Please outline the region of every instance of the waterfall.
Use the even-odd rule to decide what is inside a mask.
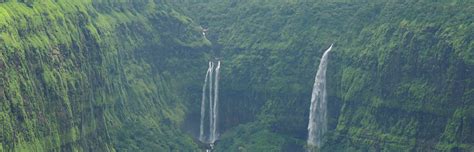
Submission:
[[[217,133],[218,108],[219,79],[220,65],[220,61],[217,61],[217,67],[213,61],[209,61],[209,66],[207,70],[205,79],[202,91],[201,110],[200,131],[199,140],[204,143],[214,143],[217,139],[218,134]],[[204,131],[205,127],[204,122],[205,124],[206,110],[206,95],[210,96],[208,100],[209,102],[209,133],[206,137]],[[207,90],[209,91],[207,95]]]
[[[210,78],[209,85],[209,137],[208,141],[209,143],[212,137],[212,133],[213,119],[213,98],[212,94],[213,90],[213,76],[214,68],[214,64],[212,61],[211,64]]]
[[[202,92],[201,112],[200,127],[200,134],[199,139],[200,141],[204,141],[205,140],[204,133],[204,125],[205,109],[206,93],[206,89],[209,77],[210,71],[211,73],[212,68],[211,66],[212,62],[209,62],[209,66],[207,70],[203,87]]]
[[[215,79],[214,84],[215,82],[214,91],[214,96],[213,109],[212,107],[213,113],[213,118],[212,122],[213,124],[211,128],[211,140],[210,138],[211,143],[214,143],[216,141],[217,137],[217,125],[218,107],[218,99],[219,81],[220,63],[220,61],[218,61],[217,66],[215,70]]]
[[[327,110],[326,77],[326,73],[328,58],[328,54],[331,50],[333,45],[331,45],[324,53],[320,61],[319,68],[315,77],[315,82],[313,88],[312,95],[311,99],[310,112],[308,127],[308,136],[307,143],[309,148],[320,148],[323,136],[327,129]]]

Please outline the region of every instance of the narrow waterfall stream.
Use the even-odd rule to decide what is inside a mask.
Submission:
[[[207,70],[206,74],[202,91],[202,95],[201,110],[200,128],[199,140],[202,142],[205,141],[204,130],[204,124],[205,112],[205,108],[206,102],[205,104],[206,98],[206,89],[209,77],[210,71],[211,73],[212,68],[211,66],[212,62],[210,60],[209,65],[209,66]]]
[[[320,148],[323,140],[321,139],[327,130],[327,105],[326,82],[326,72],[328,61],[328,54],[331,50],[333,45],[331,45],[324,53],[320,61],[319,68],[315,77],[315,82],[313,88],[311,100],[309,120],[308,127],[308,136],[307,143],[309,149]]]
[[[210,143],[214,143],[217,139],[217,129],[218,111],[218,101],[219,83],[219,79],[220,65],[220,61],[217,61],[217,66],[215,70],[215,74],[214,89],[214,98],[212,112],[212,123],[210,137]]]
[[[214,62],[211,61],[211,66],[209,86],[209,131],[208,138],[206,142],[207,143],[211,143],[212,137],[212,127],[214,123],[213,120],[213,112],[214,114],[213,104],[214,100],[213,99],[213,94],[214,88],[213,90],[214,84],[213,86],[214,78],[213,80],[214,72]]]

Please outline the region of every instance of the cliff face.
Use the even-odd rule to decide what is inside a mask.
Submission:
[[[328,133],[323,151],[401,151],[408,150],[453,151],[457,150],[472,151],[474,147],[474,83],[472,78],[474,70],[473,14],[472,1],[406,1],[386,2],[366,1],[362,2],[338,0],[313,2],[303,1],[276,1],[268,2],[250,0],[240,1],[207,1],[199,2],[183,0],[176,5],[210,29],[209,36],[211,40],[222,47],[220,54],[224,59],[221,92],[221,114],[222,140],[217,144],[218,150],[227,151],[249,150],[254,151],[303,151],[307,133],[307,121],[312,86],[321,54],[331,43],[335,43],[333,50],[329,56],[328,81],[330,134]]]
[[[329,57],[327,80],[329,99],[329,132],[326,136],[322,151],[457,151],[474,151],[474,76],[473,3],[469,1],[398,1],[390,2],[337,0],[312,2],[306,1],[208,0],[201,2],[186,0],[173,1],[151,0],[0,0],[0,151],[195,151],[199,148],[181,128],[196,134],[201,86],[209,55],[222,58],[219,123],[221,135],[216,151],[305,151],[311,90],[321,54],[332,43],[336,43]],[[199,27],[189,18],[177,12],[184,12],[209,29],[208,38],[215,44],[212,49],[208,40],[203,38]]]
[[[187,17],[181,15],[160,0],[127,1],[123,0],[95,0],[91,1],[53,0],[38,0],[16,1],[0,1],[0,151],[137,151],[174,151],[178,150],[187,151],[195,150],[197,146],[188,135],[179,130],[187,109],[185,105],[189,97],[184,91],[184,84],[188,87],[193,85],[194,78],[189,73],[198,73],[190,66],[203,59],[203,48],[210,44],[202,38],[198,27]]]

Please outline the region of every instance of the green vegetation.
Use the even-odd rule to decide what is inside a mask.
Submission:
[[[328,71],[329,115],[330,132],[327,136],[326,146],[322,147],[322,151],[474,151],[474,137],[472,131],[474,127],[473,103],[474,47],[473,37],[474,30],[473,5],[472,1],[430,1],[426,0],[414,1],[403,0],[397,1],[352,1],[342,0],[320,1],[267,1],[247,0],[243,1],[227,0],[192,1],[183,0],[175,5],[210,29],[210,40],[223,47],[219,53],[224,59],[222,95],[222,127],[224,133],[216,148],[221,151],[253,151],[284,151],[288,148],[298,151],[305,145],[307,120],[312,85],[320,58],[323,52],[331,43],[335,43],[334,51],[330,55]]]
[[[210,44],[201,37],[198,27],[187,17],[181,15],[160,1],[145,0],[141,1],[109,0],[80,1],[58,0],[31,0],[27,1],[0,1],[0,135],[0,151],[193,151],[198,148],[190,136],[178,129],[183,122],[187,109],[185,105],[190,96],[184,95],[183,85],[192,86],[192,78],[186,77],[195,71],[187,68],[204,57],[203,49]],[[177,59],[187,60],[179,65],[175,63]]]
[[[334,42],[334,49],[329,56],[328,76],[329,112],[329,132],[320,151],[474,151],[474,38],[474,3],[467,0],[401,0],[384,2],[373,0],[330,0],[326,1],[280,0],[267,1],[257,0],[175,0],[0,0],[0,151],[200,151],[192,136],[198,130],[200,94],[208,59],[219,56],[222,60],[219,121],[220,139],[216,144],[216,151],[305,151],[311,91],[320,57],[325,49]],[[209,27],[208,39],[202,37],[200,26]]]

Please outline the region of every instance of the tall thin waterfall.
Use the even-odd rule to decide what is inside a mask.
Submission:
[[[200,133],[199,140],[205,143],[214,143],[217,139],[218,134],[217,133],[218,108],[219,79],[220,65],[220,61],[217,61],[217,67],[214,62],[210,61],[209,66],[207,70],[202,92],[201,111]],[[206,110],[206,95],[210,96],[209,97],[209,132],[208,136],[205,136],[205,130],[204,132],[205,127],[204,122],[205,124]],[[209,91],[207,95],[207,91]]]
[[[333,45],[331,45],[324,53],[320,61],[319,68],[315,77],[315,82],[313,88],[311,101],[309,121],[308,128],[308,136],[307,143],[309,148],[313,148],[315,147],[320,148],[322,141],[323,136],[327,130],[327,105],[326,82],[326,72],[328,61],[328,54],[331,50]]]
[[[217,137],[217,125],[218,107],[218,100],[219,82],[220,62],[220,61],[218,61],[217,66],[215,70],[215,79],[214,84],[215,82],[214,91],[214,99],[213,106],[212,111],[213,109],[212,120],[212,124],[213,122],[211,129],[211,140],[210,138],[211,143],[214,143],[216,141]]]
[[[203,87],[202,92],[201,112],[200,127],[200,134],[199,139],[200,141],[204,141],[205,140],[204,133],[204,127],[205,109],[206,93],[206,89],[209,77],[210,72],[212,71],[212,67],[211,66],[212,62],[210,60],[209,65],[209,66],[207,70]]]
[[[211,62],[211,70],[210,74],[209,89],[209,135],[208,142],[211,142],[212,138],[212,127],[214,123],[213,120],[214,120],[213,117],[214,110],[213,107],[213,89],[213,80],[214,64],[215,63]]]

